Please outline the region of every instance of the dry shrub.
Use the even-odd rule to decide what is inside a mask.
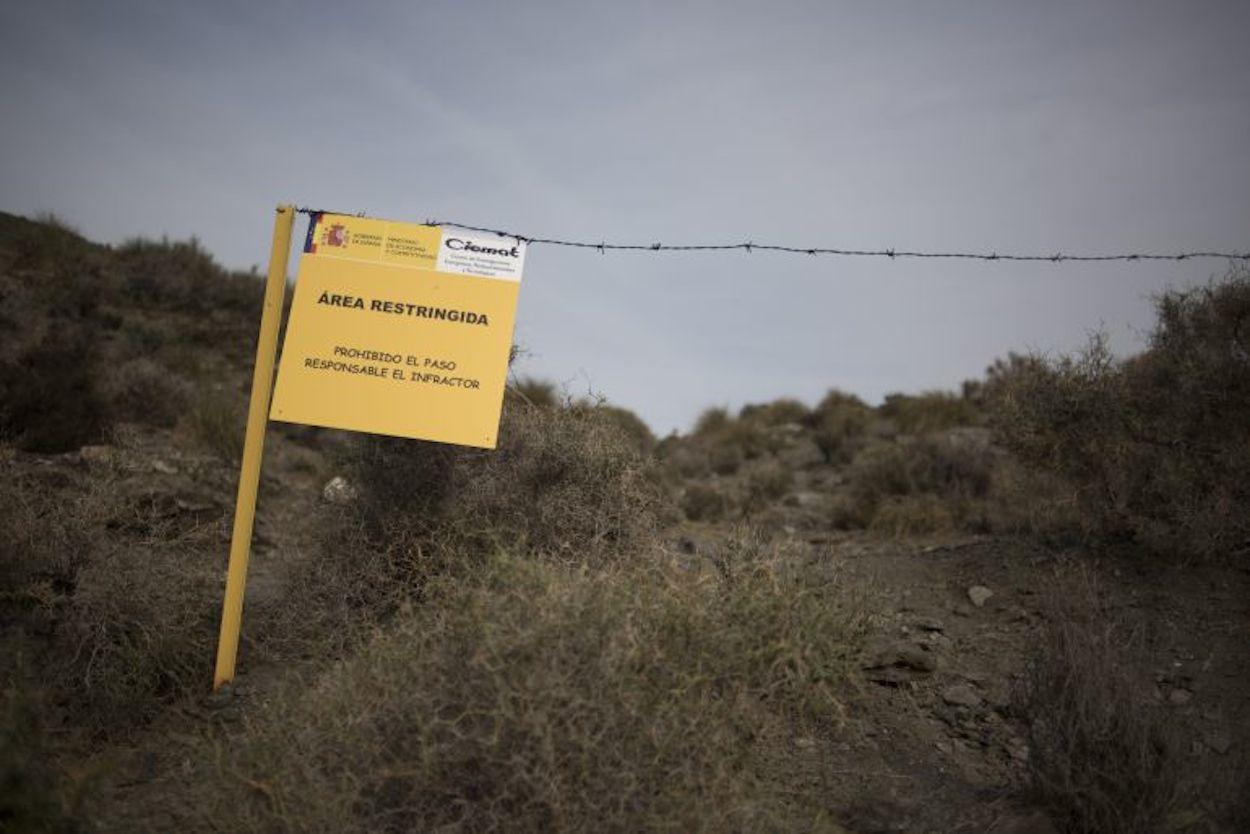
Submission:
[[[45,482],[18,472],[12,463],[0,470],[0,529],[4,529],[10,546],[0,550],[0,621],[31,641],[32,675],[72,726],[89,732],[107,734],[122,732],[152,717],[169,702],[203,687],[208,680],[220,600],[220,567],[217,554],[209,554],[192,538],[177,539],[156,520],[140,517],[146,510],[124,497],[115,477],[106,469],[96,471],[81,485],[60,481]],[[147,542],[127,542],[113,530],[145,527]]]
[[[7,438],[26,450],[49,453],[70,451],[101,439],[108,429],[107,405],[99,390],[96,366],[96,337],[92,327],[74,323],[51,325],[42,338],[9,361],[0,360],[0,438]]]
[[[955,432],[916,439],[904,438],[894,442],[880,442],[867,447],[855,457],[848,474],[850,504],[841,510],[841,523],[851,526],[865,526],[892,531],[911,525],[942,530],[948,516],[957,523],[963,520],[975,502],[989,494],[995,460],[992,450],[986,445]],[[948,513],[940,513],[935,508],[935,500],[947,505]],[[873,522],[878,512],[885,514],[880,522]],[[897,499],[924,496],[914,501],[901,501]]]
[[[97,315],[103,283],[98,258],[84,241],[57,227],[29,224],[0,261],[0,438],[32,451],[56,453],[73,450],[102,438],[108,430],[107,408],[98,383],[97,361],[101,343]]]
[[[709,437],[722,431],[732,423],[733,419],[725,407],[712,407],[704,410],[698,417],[692,431],[692,437]]]
[[[778,427],[806,419],[808,408],[796,400],[779,400],[773,403],[745,406],[738,418],[734,418],[725,407],[708,408],[700,415],[689,437],[669,440],[662,452],[670,467],[684,477],[698,477],[711,473],[724,476],[736,474],[745,462],[778,452],[786,443]]]
[[[996,401],[996,425],[1006,445],[1026,463],[1072,482],[1092,527],[1109,536],[1132,537],[1156,550],[1204,555],[1244,551],[1250,533],[1250,427],[1250,339],[1245,322],[1250,318],[1250,270],[1233,270],[1223,281],[1193,291],[1164,293],[1156,302],[1158,322],[1146,352],[1126,362],[1112,357],[1103,336],[1095,337],[1080,355],[1020,367]]]
[[[743,500],[743,514],[748,515],[758,512],[779,499],[791,488],[794,479],[793,472],[788,468],[775,461],[770,460],[754,467],[749,471],[745,480],[745,494]]]
[[[993,532],[1032,536],[1059,546],[1076,544],[1085,540],[1090,532],[1084,515],[1080,510],[1076,492],[1069,483],[1055,475],[1027,467],[1010,455],[1002,455],[995,464],[988,498],[978,508],[983,517],[982,527]]]
[[[185,410],[189,395],[189,387],[185,381],[158,363],[144,356],[126,362],[109,374],[106,385],[113,417],[118,420],[143,423],[166,428],[174,426]]]
[[[782,398],[771,402],[760,404],[751,404],[743,406],[739,413],[739,420],[754,422],[764,426],[773,427],[788,424],[803,424],[809,421],[811,411],[806,405],[797,400],[789,398]]]
[[[191,406],[183,413],[183,425],[194,442],[226,463],[235,463],[241,459],[244,442],[246,413],[242,400],[231,392],[220,387],[202,386],[194,396]]]
[[[505,393],[508,400],[518,400],[522,403],[532,406],[541,407],[556,407],[562,404],[562,398],[555,384],[549,381],[537,379],[532,377],[524,377],[510,382],[506,389]]]
[[[138,306],[194,313],[205,313],[221,310],[240,312],[256,312],[263,296],[263,284],[255,275],[225,272],[193,237],[187,241],[151,241],[136,237],[113,250],[112,266],[120,278],[121,291],[130,303]]]
[[[754,553],[753,560],[726,558],[718,575],[686,574],[660,564],[608,572],[506,557],[495,558],[477,584],[442,583],[427,604],[311,685],[295,687],[279,698],[222,751],[217,772],[195,780],[179,811],[188,821],[212,819],[234,831],[747,831],[805,827],[784,821],[794,803],[771,785],[756,745],[772,726],[786,722],[837,722],[840,693],[854,661],[863,628],[833,588],[806,585]]]
[[[929,391],[916,395],[907,395],[899,393],[888,394],[877,412],[883,417],[893,421],[902,432],[908,434],[923,434],[963,426],[974,426],[980,422],[980,413],[973,402],[957,394],[943,391]]]
[[[955,514],[945,501],[932,494],[890,496],[876,506],[869,522],[869,530],[898,538],[948,531],[956,526]]]
[[[637,414],[626,408],[601,403],[593,406],[597,408],[603,416],[615,424],[622,432],[626,436],[631,439],[639,451],[644,454],[649,454],[654,450],[657,441],[649,427]]]
[[[514,403],[504,410],[498,450],[482,451],[431,443],[361,435],[345,460],[349,479],[359,489],[359,499],[347,508],[344,525],[326,533],[325,557],[309,565],[319,578],[295,580],[332,596],[331,605],[348,598],[362,612],[392,610],[401,600],[419,592],[432,576],[469,573],[498,549],[516,550],[559,561],[607,564],[629,556],[652,540],[663,513],[673,513],[654,467],[610,416],[597,407],[539,407]]]
[[[56,649],[63,658],[52,677],[57,691],[64,693],[78,726],[102,733],[112,733],[152,718],[168,703],[202,691],[210,680],[220,611],[221,574],[216,555],[200,552],[189,554],[173,548],[129,548],[113,552],[91,562],[79,575],[76,587],[57,626]]]
[[[830,390],[810,415],[808,422],[812,430],[812,438],[828,464],[845,463],[852,459],[859,443],[872,421],[873,411],[857,397],[835,390]]]
[[[0,824],[4,831],[13,833],[68,834],[83,830],[84,806],[93,786],[88,779],[67,777],[54,763],[52,745],[43,722],[46,709],[27,688],[19,685],[16,676],[7,681],[0,695]]]
[[[717,521],[726,515],[731,505],[730,499],[719,489],[713,486],[697,483],[687,485],[681,500],[681,506],[687,518],[693,521]]]
[[[1181,762],[1167,716],[1140,693],[1151,691],[1137,655],[1138,638],[1125,624],[1107,617],[1100,602],[1097,584],[1087,571],[1075,571],[1056,582],[1044,599],[1047,620],[1037,637],[1033,663],[1015,692],[1014,709],[1025,721],[1029,746],[1029,776],[1032,789],[1064,831],[1086,834],[1130,834],[1158,830],[1180,799]]]

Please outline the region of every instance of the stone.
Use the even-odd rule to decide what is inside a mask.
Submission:
[[[336,476],[326,483],[322,491],[322,499],[332,504],[347,504],[357,499],[357,491],[343,476]]]
[[[1174,706],[1182,706],[1187,704],[1193,699],[1193,693],[1188,690],[1181,688],[1175,688],[1168,694],[1168,703]]]
[[[965,603],[959,603],[953,607],[952,612],[957,616],[966,618],[972,616],[974,612],[972,607]]]
[[[914,644],[901,640],[877,643],[870,653],[868,662],[864,665],[864,669],[894,667],[923,672],[934,672],[937,668],[937,659],[933,654]]]
[[[946,704],[953,706],[975,707],[982,703],[982,699],[979,693],[969,685],[963,684],[956,684],[944,688],[941,692],[941,697]]]
[[[968,597],[974,606],[981,608],[994,595],[992,590],[984,586],[978,585],[969,588],[967,592]]]
[[[151,463],[152,470],[160,474],[173,475],[178,473],[178,469],[172,465],[160,459],[154,459]]]
[[[891,686],[898,686],[910,682],[918,676],[930,674],[938,668],[938,660],[935,655],[921,647],[903,640],[878,640],[870,649],[862,667],[866,672],[865,677],[870,681]]]
[[[934,618],[922,618],[915,621],[915,627],[927,632],[944,632],[944,625],[941,621]]]

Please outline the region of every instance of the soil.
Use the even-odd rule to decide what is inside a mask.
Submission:
[[[1062,830],[1029,799],[1026,784],[1028,747],[1010,696],[1028,663],[1037,630],[1044,620],[1043,592],[1056,575],[1079,561],[1098,573],[1105,609],[1140,631],[1150,666],[1141,679],[1142,695],[1170,711],[1193,771],[1223,775],[1178,821],[1176,831],[1244,831],[1247,809],[1228,801],[1246,784],[1250,723],[1250,570],[1231,564],[1173,564],[1121,554],[1055,550],[1023,538],[957,535],[892,540],[862,532],[830,532],[782,525],[782,532],[801,543],[806,566],[870,594],[875,624],[860,685],[847,701],[846,724],[839,733],[790,739],[778,766],[818,785],[846,832],[1041,832]],[[333,470],[323,449],[340,438],[273,429],[269,432],[247,599],[247,610],[282,604],[276,575],[285,560],[309,558],[315,550],[313,517],[327,508],[321,489]],[[170,436],[150,432],[128,436],[121,486],[190,530],[212,531],[226,554],[234,484],[232,468],[210,457],[175,451]],[[139,799],[157,774],[179,766],[176,740],[209,722],[233,722],[291,670],[250,665],[244,647],[238,691],[225,705],[209,696],[175,708],[123,747],[100,751],[92,760],[107,774],[108,805],[117,808]],[[685,524],[671,531],[672,544],[693,562],[713,558],[733,526]],[[84,455],[25,459],[31,466],[82,472]]]

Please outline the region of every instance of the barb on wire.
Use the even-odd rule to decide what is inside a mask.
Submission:
[[[742,250],[746,252],[763,251],[810,255],[900,258],[1030,262],[1100,262],[1149,260],[1154,261],[1183,261],[1188,259],[1209,258],[1250,261],[1250,252],[1191,251],[1171,253],[1071,254],[1060,252],[1052,254],[1005,254],[994,251],[987,253],[951,251],[944,252],[885,249],[857,249],[822,247],[803,247],[749,242],[718,244],[620,244],[535,237],[497,229],[449,221],[427,219],[423,226],[449,226],[511,238],[533,245],[545,245],[598,250],[601,254],[611,251],[694,252]],[[296,210],[303,214],[331,213],[362,217],[364,213],[327,212],[301,207]]]

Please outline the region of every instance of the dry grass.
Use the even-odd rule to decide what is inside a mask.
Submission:
[[[124,496],[111,472],[101,468],[81,485],[42,482],[0,466],[0,528],[5,529],[9,544],[0,563],[0,616],[39,667],[31,670],[46,696],[77,729],[100,734],[120,733],[155,716],[166,704],[201,689],[208,679],[220,598],[219,556],[204,547],[204,537],[181,536],[150,515],[153,509]],[[142,540],[114,533],[126,529],[142,530]]]
[[[216,456],[225,463],[236,463],[241,459],[244,441],[244,432],[246,421],[246,410],[241,398],[219,387],[203,386],[194,396],[190,408],[183,413],[182,422],[185,431],[197,445]]]
[[[1158,830],[1179,800],[1182,768],[1167,717],[1141,693],[1149,690],[1135,650],[1138,638],[1128,627],[1107,617],[1101,608],[1097,583],[1087,571],[1075,570],[1053,586],[1047,597],[1047,623],[1040,633],[1032,666],[1016,692],[1015,709],[1025,720],[1030,748],[1029,773],[1032,790],[1064,830],[1076,834],[1126,834]]]
[[[759,552],[746,548],[726,556],[716,574],[683,574],[654,557],[630,567],[599,570],[497,555],[472,578],[435,582],[424,605],[402,616],[392,629],[309,686],[291,688],[229,745],[179,809],[188,821],[216,819],[235,831],[743,831],[808,829],[815,814],[771,786],[756,745],[772,726],[806,722],[835,723],[862,629],[859,613],[844,606],[839,589],[804,583]]]

